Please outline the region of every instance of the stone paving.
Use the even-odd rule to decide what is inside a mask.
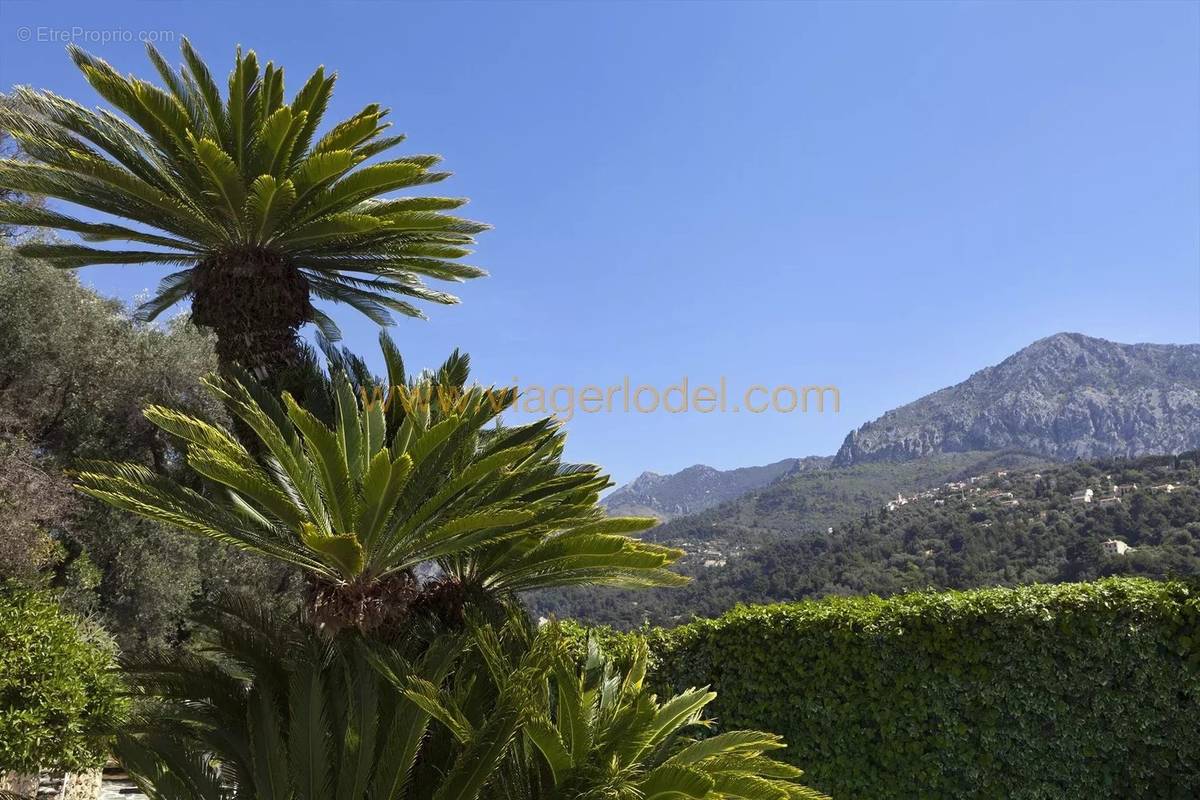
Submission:
[[[136,788],[133,783],[127,780],[107,779],[102,784],[100,800],[147,800],[145,795]]]

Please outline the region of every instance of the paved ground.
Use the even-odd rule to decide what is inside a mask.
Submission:
[[[145,796],[137,790],[133,783],[127,780],[122,780],[106,779],[103,784],[101,792],[101,800],[146,800]]]

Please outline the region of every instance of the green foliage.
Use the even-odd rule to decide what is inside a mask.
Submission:
[[[386,136],[388,110],[374,103],[317,136],[337,78],[319,67],[286,103],[283,70],[239,49],[224,97],[204,63],[184,38],[182,70],[174,69],[151,45],[147,50],[162,85],[122,75],[106,62],[73,46],[69,55],[93,89],[119,113],[95,111],[49,92],[20,87],[0,109],[0,126],[14,137],[27,158],[0,159],[0,189],[54,198],[128,220],[136,225],[91,222],[13,201],[0,201],[0,223],[73,232],[90,242],[132,243],[132,249],[32,242],[23,251],[64,269],[94,264],[165,264],[185,267],[167,278],[138,312],[147,320],[203,289],[200,263],[259,252],[272,252],[300,271],[304,298],[294,322],[317,322],[329,336],[336,330],[330,318],[310,307],[307,295],[347,304],[384,325],[393,313],[421,316],[409,299],[451,304],[456,298],[424,287],[421,276],[456,282],[485,273],[457,262],[484,226],[442,213],[463,205],[466,200],[436,197],[380,199],[383,194],[442,181],[449,173],[433,171],[439,156],[413,155],[366,163],[403,141],[403,136]],[[223,283],[225,302],[241,302]],[[276,308],[259,307],[259,314],[276,313]]]
[[[215,800],[286,797],[313,800],[360,800],[365,797],[399,800],[584,800],[668,800],[682,798],[781,800],[823,797],[795,782],[801,771],[764,755],[783,746],[777,736],[747,730],[696,740],[688,735],[712,726],[701,714],[714,694],[693,689],[659,704],[643,684],[647,653],[642,644],[631,669],[620,673],[593,648],[583,669],[578,671],[555,624],[532,632],[527,619],[514,613],[504,625],[487,625],[474,616],[462,633],[440,633],[416,624],[389,643],[347,632],[329,638],[300,617],[278,618],[245,599],[223,598],[204,612],[208,646],[188,655],[176,653],[130,661],[126,666],[144,705],[119,736],[116,750],[132,776],[153,800]]]
[[[724,728],[753,727],[776,731],[792,744],[786,757],[803,766],[811,783],[838,798],[1192,798],[1200,792],[1200,594],[1194,584],[1113,578],[1091,583],[904,595],[885,600],[875,597],[837,598],[794,604],[739,608],[719,618],[649,632],[654,682],[672,688],[709,684],[718,694],[713,710]]]
[[[817,800],[825,796],[798,783],[803,771],[764,755],[786,747],[779,735],[749,730],[733,730],[705,736],[716,724],[704,712],[718,695],[706,689],[689,688],[661,702],[644,686],[649,652],[644,642],[633,645],[625,669],[618,669],[614,660],[604,657],[596,640],[589,638],[586,657],[577,668],[566,649],[559,646],[548,687],[530,713],[525,735],[546,766],[555,796],[567,798],[604,798],[660,800],[682,797],[722,798],[733,797],[754,800]],[[537,637],[557,643],[560,635],[554,625],[546,625]]]
[[[101,458],[134,461],[181,473],[182,452],[141,414],[147,403],[166,404],[214,421],[225,419],[221,406],[200,389],[199,377],[217,368],[211,338],[179,319],[162,326],[135,324],[118,302],[99,297],[70,274],[17,255],[7,245],[0,245],[0,505],[6,532],[0,539],[0,576],[33,584],[51,582],[68,590],[63,602],[80,613],[95,614],[126,651],[177,641],[187,633],[186,613],[191,603],[220,587],[247,586],[266,597],[285,585],[285,573],[274,566],[148,520],[136,518],[71,491],[63,470],[78,466],[82,460]]]
[[[450,635],[428,642],[410,636],[395,647],[373,645],[351,636],[328,638],[304,619],[274,615],[248,599],[221,598],[202,613],[207,645],[191,654],[170,653],[130,660],[125,667],[143,699],[140,713],[122,730],[115,751],[136,782],[154,800],[227,800],[231,798],[355,799],[366,797],[427,800],[447,770],[464,772],[476,765],[459,752],[439,752],[442,742],[430,733],[431,716],[395,689],[393,681],[417,681],[440,686],[463,660],[465,640]]]
[[[624,586],[674,586],[685,580],[666,569],[680,552],[627,536],[653,523],[649,518],[605,518],[596,501],[609,480],[596,467],[562,465],[563,431],[549,419],[517,428],[487,428],[516,399],[514,390],[465,386],[468,363],[456,354],[438,373],[391,385],[386,396],[355,391],[345,373],[333,376],[332,425],[284,394],[281,404],[250,378],[209,378],[206,385],[258,439],[260,452],[252,453],[230,431],[173,409],[153,406],[145,413],[155,425],[183,442],[188,465],[217,490],[205,495],[139,464],[98,462],[77,475],[83,491],[116,507],[297,566],[344,597],[414,573],[422,565],[434,564],[458,585],[506,596],[522,590],[579,583]],[[385,336],[384,352],[395,352]]]
[[[35,772],[41,769],[78,770],[98,766],[107,757],[107,735],[125,708],[115,664],[112,642],[95,629],[84,632],[80,622],[62,612],[53,595],[0,584],[0,771]]]

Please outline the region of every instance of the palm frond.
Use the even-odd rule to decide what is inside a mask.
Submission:
[[[280,403],[247,375],[213,376],[206,383],[258,443],[250,448],[233,433],[182,412],[160,407],[146,409],[147,420],[182,443],[188,465],[211,489],[203,495],[134,464],[98,464],[78,473],[82,490],[112,504],[207,537],[279,558],[308,571],[320,580],[359,590],[430,564],[458,584],[506,599],[528,590],[567,585],[671,586],[687,580],[668,569],[683,553],[632,537],[655,521],[647,518],[604,518],[596,500],[608,481],[595,467],[562,464],[563,429],[548,421],[495,432],[489,426],[516,399],[513,390],[469,386],[469,358],[455,351],[439,369],[397,386],[370,375],[362,361],[334,353],[330,379],[306,389],[316,413],[285,393]],[[381,340],[391,378],[405,381],[403,362],[387,337]]]
[[[420,303],[450,304],[456,297],[424,287],[416,276],[455,282],[484,275],[483,270],[457,263],[484,225],[449,215],[464,199],[395,195],[446,179],[450,173],[436,170],[438,156],[417,154],[370,161],[404,139],[388,133],[387,110],[375,104],[321,131],[336,79],[319,67],[287,103],[283,69],[271,63],[261,66],[255,51],[237,51],[226,88],[219,87],[210,70],[185,38],[181,44],[183,65],[175,69],[152,45],[146,49],[158,83],[122,75],[106,61],[73,46],[69,56],[110,110],[93,110],[49,92],[18,87],[15,102],[0,108],[0,124],[18,140],[28,158],[0,161],[0,188],[48,197],[115,217],[123,222],[89,222],[56,210],[0,206],[0,221],[80,235],[88,241],[136,242],[164,248],[163,253],[133,249],[98,250],[71,244],[31,246],[26,253],[70,270],[94,264],[177,264],[185,269],[143,305],[143,319],[153,318],[175,304],[209,291],[226,293],[195,308],[249,302],[222,281],[195,280],[194,271],[273,259],[294,272],[305,270],[313,297],[350,306],[381,325],[391,324],[394,315],[421,317]],[[285,328],[316,322],[327,337],[336,331],[328,316],[303,303],[274,323]],[[194,320],[214,327],[220,341],[238,339],[223,321],[197,314]],[[259,319],[261,309],[250,308],[236,319]],[[243,356],[248,366],[257,367],[252,353]]]

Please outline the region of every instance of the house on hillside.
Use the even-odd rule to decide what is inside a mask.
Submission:
[[[1114,486],[1114,493],[1118,495],[1124,495],[1132,493],[1138,489],[1138,485],[1134,483],[1118,485]]]
[[[1167,493],[1171,493],[1177,488],[1175,484],[1167,483],[1151,487],[1153,491],[1163,491]]]
[[[1106,555],[1120,556],[1125,554],[1134,550],[1121,540],[1110,539],[1103,542],[1102,546]]]
[[[1071,503],[1091,503],[1093,499],[1094,493],[1093,489],[1089,488],[1081,492],[1075,494],[1071,496]]]

